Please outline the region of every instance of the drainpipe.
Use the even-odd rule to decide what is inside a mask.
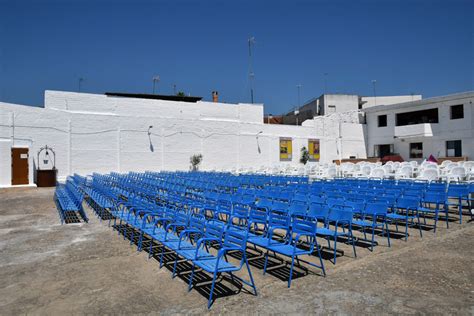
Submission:
[[[15,114],[16,113],[12,112],[12,137],[11,135],[12,139],[12,147],[14,147],[15,143]]]

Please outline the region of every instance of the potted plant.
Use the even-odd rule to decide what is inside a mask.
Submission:
[[[198,171],[199,167],[200,164],[203,158],[202,154],[195,154],[190,157],[191,169],[193,171]]]
[[[304,145],[301,149],[301,154],[300,163],[304,164],[304,165],[308,162],[310,158],[309,153],[306,147]]]

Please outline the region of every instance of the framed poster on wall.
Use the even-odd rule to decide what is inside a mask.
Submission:
[[[310,161],[316,161],[316,162],[320,160],[320,140],[318,139],[312,139],[308,140],[308,150],[310,158]]]
[[[283,161],[291,161],[292,159],[292,139],[290,138],[280,138],[280,160]]]

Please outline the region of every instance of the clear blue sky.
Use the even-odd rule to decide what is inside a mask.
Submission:
[[[327,78],[328,92],[373,95],[371,79],[377,79],[377,95],[422,94],[426,97],[473,90],[474,74],[474,0],[427,1],[388,1],[384,0],[364,1],[235,1],[36,1],[0,0],[0,101],[42,106],[44,89],[78,91],[78,77],[84,77],[83,91],[94,93],[113,91],[150,93],[152,89],[152,76],[159,75],[158,93],[170,94],[174,83],[178,89],[210,100],[212,90],[219,90],[221,100],[228,102],[249,102],[247,37],[256,37],[254,52],[255,91],[256,101],[265,103],[265,113],[282,113],[297,104],[297,85],[301,84],[301,102],[324,93],[324,73],[328,73]]]

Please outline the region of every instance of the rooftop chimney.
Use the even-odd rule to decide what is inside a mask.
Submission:
[[[212,98],[213,102],[218,102],[218,92],[216,91],[212,91]]]

